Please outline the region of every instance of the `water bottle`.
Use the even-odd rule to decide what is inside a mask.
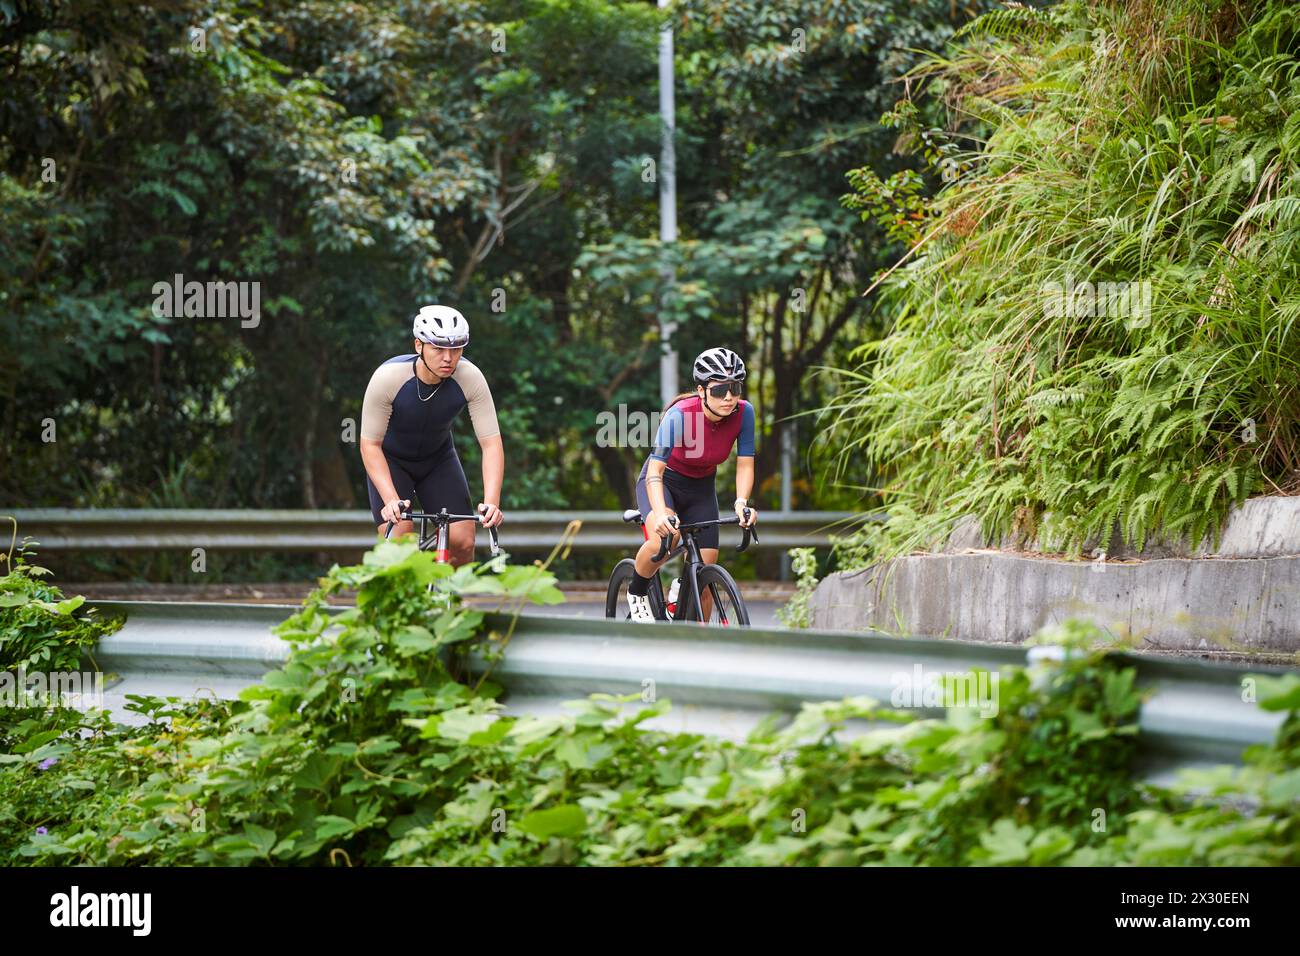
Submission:
[[[680,585],[680,576],[672,581],[666,601],[670,611],[675,610],[675,606],[677,601]]]

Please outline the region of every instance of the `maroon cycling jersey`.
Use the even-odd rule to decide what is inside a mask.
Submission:
[[[718,422],[708,421],[699,395],[679,400],[665,413],[655,437],[651,458],[666,462],[669,469],[686,477],[701,478],[713,476],[718,465],[726,460],[735,445],[739,456],[754,456],[755,416],[753,406],[742,398],[730,415]]]

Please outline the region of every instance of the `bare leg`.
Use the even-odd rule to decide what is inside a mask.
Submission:
[[[449,560],[452,565],[457,567],[469,563],[474,560],[474,547],[477,522],[461,521],[450,524],[448,528],[449,554]]]
[[[397,522],[392,531],[389,537],[396,538],[402,535],[414,532],[414,521],[406,520]],[[377,526],[377,533],[382,538],[388,525],[385,523]]]
[[[651,535],[643,544],[638,551],[635,558],[635,564],[637,573],[644,577],[653,577],[664,561],[657,564],[652,560],[661,547],[662,539],[659,535]],[[678,544],[680,539],[680,534],[674,533],[669,551]],[[667,514],[676,515],[676,512],[671,509],[667,509]]]

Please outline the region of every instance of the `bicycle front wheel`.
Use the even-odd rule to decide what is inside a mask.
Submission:
[[[697,578],[702,598],[707,594],[710,598],[708,619],[702,622],[714,626],[750,626],[750,621],[746,606],[735,581],[725,569],[718,565],[705,565],[699,570]],[[691,607],[688,620],[701,621],[700,608]]]
[[[605,616],[610,619],[630,620],[630,610],[627,599],[628,588],[635,571],[635,560],[626,557],[617,564],[611,573],[607,589]],[[649,601],[656,620],[663,620],[665,616],[662,598],[662,589],[658,586],[657,575],[651,581],[648,591]]]

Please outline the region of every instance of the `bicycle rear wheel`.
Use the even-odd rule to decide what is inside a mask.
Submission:
[[[610,619],[630,620],[630,611],[627,600],[628,587],[635,572],[635,560],[630,558],[626,558],[617,563],[611,574],[607,589],[605,616]],[[662,590],[658,585],[657,576],[651,579],[648,595],[651,607],[657,621],[663,620],[665,616],[662,597]]]
[[[747,609],[738,587],[729,573],[720,565],[705,565],[699,569],[697,578],[701,595],[708,594],[712,597],[708,620],[702,623],[714,626],[750,626],[750,621]],[[687,620],[701,621],[700,608],[692,606],[687,615]]]

